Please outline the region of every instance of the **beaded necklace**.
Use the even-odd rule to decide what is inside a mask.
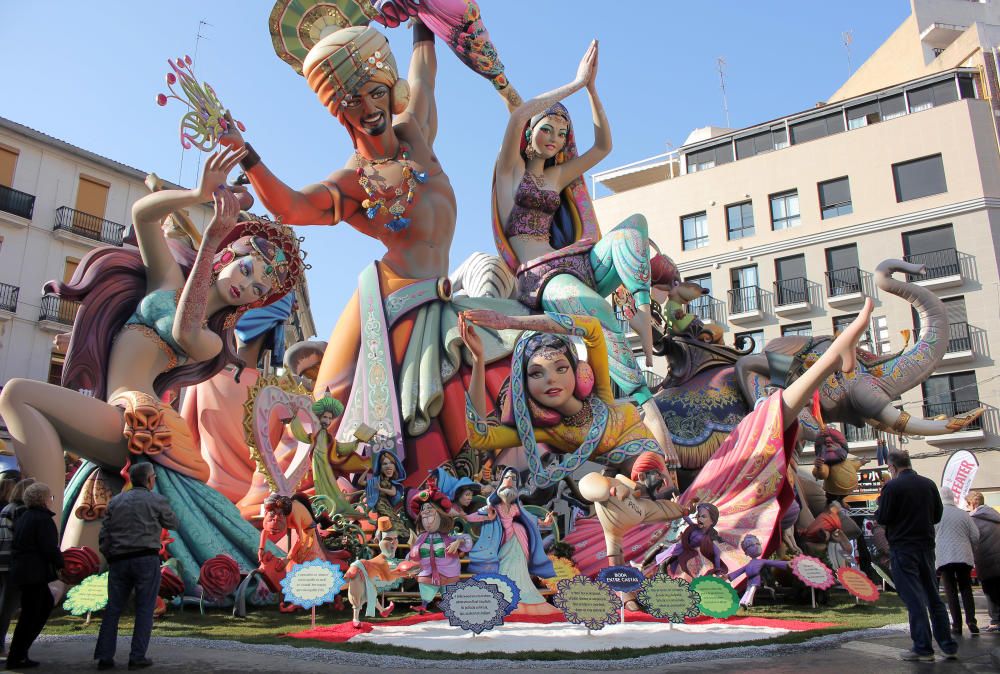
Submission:
[[[381,159],[369,159],[356,152],[355,157],[358,164],[356,171],[359,184],[368,197],[361,203],[370,221],[383,212],[393,216],[384,226],[392,232],[398,232],[410,226],[411,219],[404,216],[408,207],[413,201],[417,184],[426,183],[428,173],[415,170],[409,159],[409,151],[401,141],[394,156]],[[395,161],[402,165],[402,181],[391,190],[394,201],[388,205],[386,198],[376,196],[376,189],[371,179],[375,173],[374,167]],[[405,196],[403,188],[405,183],[406,189]]]

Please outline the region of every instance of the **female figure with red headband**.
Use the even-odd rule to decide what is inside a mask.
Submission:
[[[249,569],[256,566],[257,534],[228,499],[205,485],[210,472],[186,423],[162,396],[207,379],[229,364],[244,365],[235,352],[234,328],[242,313],[278,300],[296,285],[304,269],[297,241],[288,228],[267,220],[252,219],[238,224],[239,197],[225,187],[226,177],[246,152],[225,150],[209,157],[197,190],[162,190],[140,199],[132,208],[136,246],[100,247],[87,254],[69,283],[49,283],[45,290],[80,304],[69,345],[61,386],[23,379],[10,380],[0,394],[0,412],[8,425],[17,455],[25,471],[48,483],[63,484],[63,444],[89,460],[67,485],[66,500],[72,504],[89,478],[103,479],[116,490],[121,484],[117,474],[131,461],[151,461],[156,469],[158,491],[167,497],[183,523],[170,552],[181,561],[187,586],[193,589],[201,562],[224,551]],[[207,201],[214,202],[215,212],[197,252],[164,237],[160,223],[170,213]],[[96,545],[99,523],[64,514],[63,546]],[[63,507],[63,491],[55,490],[55,510]]]

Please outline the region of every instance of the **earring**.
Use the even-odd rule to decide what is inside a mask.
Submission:
[[[228,331],[234,329],[240,317],[240,312],[234,311],[228,315],[224,321],[223,328]]]
[[[525,157],[529,160],[534,159],[538,154],[530,143],[525,147]]]

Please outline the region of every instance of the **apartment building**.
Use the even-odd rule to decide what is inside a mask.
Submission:
[[[951,416],[985,404],[988,413],[964,431],[933,437],[888,438],[890,447],[903,445],[914,457],[917,470],[938,480],[948,458],[957,448],[973,450],[981,465],[974,487],[990,492],[989,502],[1000,505],[1000,368],[994,335],[1000,334],[1000,160],[996,121],[997,75],[992,46],[982,42],[996,27],[976,23],[958,30],[950,43],[963,53],[959,59],[945,46],[925,50],[929,25],[918,31],[912,15],[900,30],[911,28],[916,76],[886,84],[863,65],[857,73],[876,88],[849,81],[828,104],[740,130],[702,129],[677,151],[593,175],[594,183],[610,194],[594,201],[601,224],[609,229],[632,213],[641,212],[649,221],[651,238],[676,261],[684,276],[701,284],[710,292],[691,308],[704,319],[722,326],[727,344],[752,339],[755,351],[781,335],[832,335],[853,319],[867,295],[875,299],[875,310],[865,346],[878,354],[898,350],[920,330],[916,313],[909,303],[875,287],[873,271],[884,259],[897,258],[926,266],[925,276],[900,278],[928,288],[945,302],[950,329],[946,358],[922,385],[905,393],[897,404],[915,417]],[[870,428],[845,428],[854,454],[873,457],[876,436]],[[889,39],[890,52],[900,54],[900,44]],[[976,4],[992,10],[991,3],[954,2],[950,5]],[[915,11],[934,4],[914,1]],[[883,61],[882,49],[869,60]],[[665,361],[653,365],[664,372]]]
[[[0,387],[11,378],[20,377],[59,383],[64,355],[53,348],[53,336],[71,330],[77,305],[42,292],[43,285],[50,280],[69,280],[84,254],[100,245],[120,246],[131,221],[131,208],[135,201],[150,192],[146,185],[147,173],[75,146],[15,122],[0,117]],[[315,335],[305,279],[297,290],[297,308],[285,331],[289,344]],[[211,216],[211,207],[198,206],[187,212],[197,231],[203,231]],[[178,187],[165,181],[163,188]]]

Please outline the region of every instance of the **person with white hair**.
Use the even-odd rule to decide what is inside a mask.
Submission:
[[[935,525],[936,535],[935,553],[936,564],[952,619],[952,633],[960,636],[962,632],[962,615],[959,604],[959,594],[962,600],[968,629],[972,635],[979,634],[975,613],[970,574],[975,563],[975,553],[979,540],[979,531],[967,512],[957,506],[954,492],[948,487],[941,487],[940,494],[943,505],[942,519]]]

